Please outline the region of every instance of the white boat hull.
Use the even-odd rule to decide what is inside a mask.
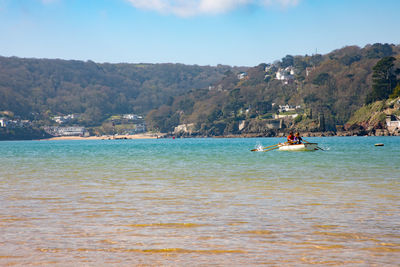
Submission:
[[[290,145],[282,143],[280,144],[279,145],[279,150],[286,151],[314,151],[318,149],[317,146],[319,145],[316,143],[312,143],[296,144]]]

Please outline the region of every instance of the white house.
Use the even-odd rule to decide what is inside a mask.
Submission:
[[[297,117],[298,116],[300,115],[296,113],[297,114],[284,115],[278,114],[274,114],[273,117],[275,119],[292,118],[293,119]]]
[[[239,80],[246,79],[248,76],[247,72],[241,72],[243,73],[239,73],[237,76],[237,77]]]
[[[138,118],[138,116],[134,114],[124,114],[123,117],[123,119],[133,120],[137,120]]]
[[[287,66],[289,67],[285,68],[285,71],[291,75],[295,75],[296,73],[296,69],[292,66]]]
[[[60,116],[56,116],[51,119],[58,123],[61,124],[69,121],[76,118],[76,115],[72,114],[68,114],[70,115]]]
[[[393,131],[397,128],[398,129],[400,129],[400,118],[396,117],[398,116],[390,115],[386,115],[386,124],[389,131]]]
[[[294,73],[291,69],[285,68],[287,69],[281,69],[280,67],[276,73],[276,79],[279,80],[283,81],[286,84],[288,84],[294,81],[294,75],[290,73]]]
[[[82,136],[84,135],[86,131],[84,127],[60,127],[59,132],[60,135],[65,136]]]
[[[292,106],[288,104],[284,105],[279,105],[279,107],[278,111],[281,112],[295,111],[296,109],[300,109],[301,107],[300,105],[294,106]]]
[[[86,131],[85,127],[76,126],[68,127],[61,127],[55,126],[57,127],[46,127],[44,128],[46,132],[54,136],[87,136],[90,134]]]
[[[0,127],[7,127],[8,124],[8,120],[5,118],[0,118]]]

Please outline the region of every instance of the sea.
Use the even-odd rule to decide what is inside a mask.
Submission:
[[[283,142],[284,138],[218,138],[119,140],[37,141],[0,142],[0,266],[311,266],[400,266],[400,137],[313,137],[306,140],[317,143],[322,150],[311,152],[296,152],[273,150],[265,152],[251,152],[258,146],[268,146]],[[385,146],[373,146],[382,142]]]

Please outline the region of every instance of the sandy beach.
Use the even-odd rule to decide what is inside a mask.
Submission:
[[[114,135],[94,136],[85,137],[75,136],[66,136],[54,137],[47,139],[43,139],[46,140],[111,140],[132,139],[156,139],[160,137],[161,137],[161,135],[152,133],[143,133],[145,134],[125,135]]]

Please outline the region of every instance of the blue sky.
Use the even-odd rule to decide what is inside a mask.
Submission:
[[[400,1],[396,0],[0,0],[0,55],[5,56],[91,60],[96,62],[161,63],[165,62],[205,65],[225,64],[229,65],[248,66],[272,62],[287,55],[302,55],[316,53],[326,53],[350,44],[362,46],[378,42],[400,44],[400,23],[399,19]]]

